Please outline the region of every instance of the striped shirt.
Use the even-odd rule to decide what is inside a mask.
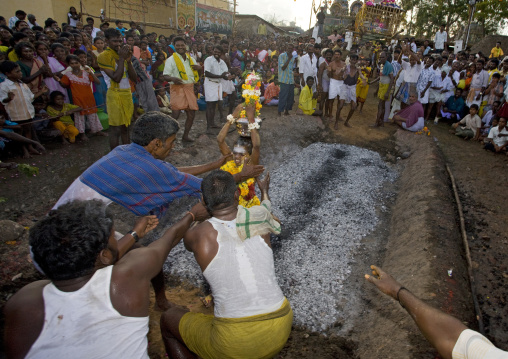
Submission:
[[[200,188],[202,180],[194,176],[181,172],[168,162],[156,159],[143,147],[134,143],[127,145],[119,146],[96,162],[81,175],[80,180],[85,184],[102,195],[121,205],[137,215],[143,215],[154,214],[160,217],[164,214],[170,203],[176,199],[187,196],[200,197],[201,193]]]
[[[14,82],[9,79],[7,79],[0,84],[0,100],[4,105],[7,112],[11,120],[15,122],[30,120],[35,116],[35,111],[32,102],[34,98],[34,95],[27,85],[21,82]],[[5,104],[4,100],[8,98],[8,93],[10,92],[14,93],[14,98]]]
[[[279,55],[278,60],[278,79],[280,83],[289,84],[294,84],[293,68],[295,59],[291,58],[288,65],[285,70],[281,69],[286,62],[289,55],[285,52]]]

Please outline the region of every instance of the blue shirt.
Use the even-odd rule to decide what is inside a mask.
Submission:
[[[294,58],[292,57],[288,65],[285,70],[281,69],[286,62],[288,58],[288,54],[285,52],[279,55],[278,62],[278,79],[280,83],[287,84],[294,84],[293,68],[294,64]]]
[[[124,35],[125,37],[126,30],[125,28],[121,28],[121,29],[117,27],[116,30],[120,31],[123,37]]]
[[[156,159],[142,146],[132,143],[128,145],[119,146],[93,164],[81,176],[79,180],[101,194],[136,214],[141,216],[154,214],[160,217],[164,214],[171,202],[176,199],[187,196],[200,197],[201,193],[200,188],[202,179],[181,172],[168,162]]]
[[[393,74],[394,70],[392,64],[388,61],[386,61],[383,67],[382,75],[385,76],[389,76],[392,72]]]
[[[464,101],[462,97],[455,99],[455,95],[449,97],[444,106],[448,108],[448,110],[455,111],[460,115],[464,107]]]

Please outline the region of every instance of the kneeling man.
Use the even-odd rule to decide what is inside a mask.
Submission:
[[[170,358],[193,358],[197,355],[202,358],[272,358],[283,348],[291,332],[293,313],[276,280],[269,234],[253,235],[257,233],[263,233],[258,222],[263,222],[268,230],[276,226],[270,213],[270,203],[268,199],[269,176],[258,184],[262,194],[262,205],[253,207],[248,210],[264,210],[269,214],[264,221],[255,214],[256,225],[251,229],[243,216],[239,215],[238,199],[239,191],[232,174],[218,170],[209,174],[201,184],[203,200],[212,218],[188,231],[184,238],[185,247],[194,253],[195,257],[211,287],[215,303],[214,315],[189,312],[179,308],[170,309],[161,316],[161,330],[166,349]]]

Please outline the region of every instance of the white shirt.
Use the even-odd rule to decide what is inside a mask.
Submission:
[[[500,132],[499,130],[499,126],[498,126],[491,128],[488,137],[490,139],[498,146],[502,146],[508,142],[508,137],[500,136],[499,135],[501,134],[508,135],[508,131],[505,126]]]
[[[299,71],[299,73],[304,74],[304,77],[305,81],[308,76],[310,76],[315,77],[317,73],[317,64],[318,60],[314,53],[312,53],[312,57],[310,57],[308,53],[307,53],[300,58]]]
[[[21,121],[25,121],[31,119],[35,116],[35,111],[32,102],[34,98],[34,95],[27,85],[21,82],[14,82],[7,78],[4,82],[0,84],[0,101],[7,99],[9,91],[14,94],[14,98],[10,101],[6,103],[3,103],[8,114],[12,122]]]
[[[409,62],[402,61],[402,69],[406,71],[405,72],[404,78],[406,83],[416,83],[422,70],[422,63],[418,64],[417,62],[414,66],[411,66]]]
[[[469,329],[465,329],[460,335],[453,349],[452,354],[452,359],[461,359],[465,358],[472,359],[508,359],[508,353],[495,347],[489,340],[479,333]]]
[[[73,14],[69,13],[67,15],[69,21],[69,25],[73,27],[76,27],[76,24],[78,20],[76,20],[71,17],[72,15]]]
[[[412,42],[411,45],[411,49],[413,53],[416,53],[417,51],[417,47],[416,43]]]
[[[447,42],[447,32],[445,31],[442,32],[438,31],[435,36],[435,40],[434,38],[435,44],[435,48],[441,50],[445,49],[444,48],[444,43]]]
[[[489,73],[482,69],[480,73],[475,72],[472,79],[471,84],[471,88],[473,88],[478,89],[483,87],[487,88],[489,81]]]
[[[94,38],[98,35],[96,34],[101,31],[99,28],[94,27],[93,26],[91,35],[92,39],[96,39]]]
[[[215,75],[221,75],[225,72],[228,72],[228,68],[225,62],[221,59],[217,60],[214,56],[210,56],[208,57],[207,57],[204,63],[204,69],[205,73],[208,72]],[[220,78],[211,78],[207,77],[206,76],[205,81],[218,82],[216,83],[220,82]]]

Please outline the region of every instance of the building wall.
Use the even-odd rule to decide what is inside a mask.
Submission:
[[[201,4],[217,8],[225,10],[229,10],[229,1],[227,0],[198,0],[198,3]],[[230,0],[232,1],[234,0]]]
[[[82,2],[83,6],[83,21],[89,16],[94,17],[96,28],[100,23],[100,10],[104,8],[107,17],[112,19],[111,26],[114,26],[114,20],[119,19],[126,22],[133,21],[141,23],[146,22],[145,31],[168,35],[175,32],[176,14],[175,0],[138,0],[139,5],[134,6],[130,9],[119,9],[114,5],[121,6],[126,6],[125,4],[121,5],[119,0],[86,0]],[[39,24],[42,25],[49,16],[61,24],[67,21],[67,14],[71,6],[74,6],[79,13],[80,9],[80,2],[75,0],[38,0],[35,2],[32,0],[23,0],[9,1],[3,0],[1,15],[7,18],[14,16],[15,11],[19,9],[23,10],[27,13],[31,13],[35,15]],[[172,20],[172,26],[170,26],[170,17]],[[208,1],[220,1],[218,0],[205,0]],[[141,11],[144,7],[147,11]],[[123,25],[128,28],[128,24]]]

